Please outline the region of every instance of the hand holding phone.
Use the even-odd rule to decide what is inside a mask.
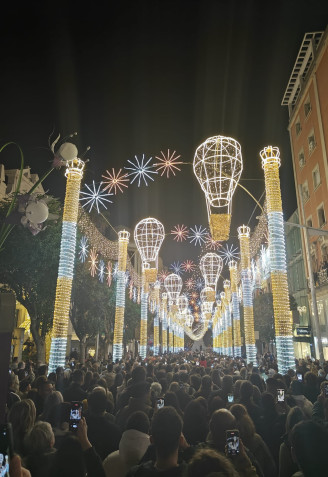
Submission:
[[[234,401],[234,395],[232,394],[228,394],[227,397],[228,403],[233,403]]]
[[[0,426],[0,477],[9,477],[9,462],[13,454],[13,443],[11,423],[8,423]]]
[[[160,408],[164,407],[164,399],[162,398],[158,398],[160,399],[157,399],[156,405],[157,409],[162,409]]]
[[[238,430],[227,430],[226,433],[226,445],[227,453],[230,457],[231,456],[239,455],[240,451],[239,432]]]
[[[76,432],[80,421],[82,416],[82,403],[78,401],[73,401],[75,402],[71,402],[70,416],[69,421],[69,429],[74,432]]]
[[[277,401],[280,402],[284,402],[285,400],[285,393],[284,389],[277,389]]]

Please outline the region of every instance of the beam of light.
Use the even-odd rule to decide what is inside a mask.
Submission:
[[[111,173],[107,170],[106,169],[107,176],[102,174],[102,178],[105,179],[103,182],[105,184],[104,191],[108,190],[110,194],[113,188],[115,196],[117,192],[117,188],[122,194],[125,191],[121,188],[123,187],[127,188],[129,186],[125,183],[130,182],[128,177],[129,175],[128,173],[122,174],[121,175],[122,169],[119,169],[118,173],[115,172],[114,168],[112,168],[112,173]]]
[[[114,203],[106,197],[108,197],[114,194],[105,192],[101,189],[102,183],[101,181],[97,189],[95,182],[95,180],[90,188],[86,183],[85,186],[88,190],[87,192],[82,191],[79,193],[85,197],[80,197],[81,202],[86,201],[81,205],[84,207],[90,206],[88,212],[90,213],[93,207],[96,207],[98,214],[99,212],[99,205],[107,209],[105,202]]]
[[[186,226],[182,224],[181,226],[179,225],[174,226],[174,228],[170,231],[171,235],[174,235],[174,238],[172,238],[178,242],[181,241],[181,242],[187,239],[189,234],[189,230]]]
[[[187,237],[190,239],[190,243],[194,243],[195,246],[204,244],[205,242],[205,238],[207,231],[202,225],[199,226],[195,225],[193,229],[191,226],[190,230],[191,234]]]
[[[154,181],[152,174],[157,174],[157,171],[153,171],[154,167],[151,163],[152,157],[145,161],[145,156],[143,153],[141,160],[135,155],[134,162],[128,159],[128,163],[133,167],[125,167],[125,169],[130,171],[132,171],[128,173],[129,177],[131,176],[133,180],[130,180],[131,185],[138,178],[138,186],[139,188],[142,181],[143,181],[147,187],[148,185],[147,179]]]
[[[196,266],[192,260],[185,260],[181,265],[182,269],[186,272],[190,273],[194,271],[196,268]]]
[[[175,177],[175,171],[181,171],[181,169],[176,165],[180,165],[184,163],[182,162],[178,162],[178,160],[181,156],[182,155],[175,156],[176,151],[174,151],[171,155],[169,148],[166,156],[162,150],[161,153],[162,157],[156,156],[156,157],[160,162],[153,165],[158,168],[157,169],[157,173],[161,171],[161,176],[162,176],[166,173],[168,179],[171,172]]]
[[[87,237],[86,236],[82,236],[79,245],[79,258],[82,263],[84,263],[88,255],[89,246]]]
[[[233,246],[233,243],[230,247],[227,243],[220,251],[219,254],[222,258],[225,264],[227,264],[232,260],[238,260],[239,256],[238,248]]]

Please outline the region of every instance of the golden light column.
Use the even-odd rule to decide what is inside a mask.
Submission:
[[[232,308],[233,320],[233,330],[234,352],[234,357],[241,357],[241,343],[240,320],[240,315],[238,295],[237,288],[237,264],[233,259],[229,263],[230,276],[231,288]]]
[[[279,372],[285,374],[290,369],[295,369],[292,323],[292,317],[290,309],[287,276],[285,236],[281,197],[279,173],[280,162],[280,153],[278,147],[267,146],[260,152],[265,178],[269,239],[270,263],[274,314],[277,357]]]
[[[78,211],[80,188],[85,163],[77,157],[67,161],[65,175],[67,179],[65,199],[63,215],[60,254],[56,293],[52,334],[49,364],[49,372],[55,372],[58,366],[65,366],[67,335],[72,284],[74,271],[76,240],[76,234]]]
[[[250,259],[250,247],[249,243],[250,237],[250,227],[243,225],[237,228],[240,244],[240,249],[241,273],[243,297],[244,321],[244,328],[247,363],[251,362],[256,363],[256,356],[257,354],[255,341],[254,324],[253,299],[251,278]]]
[[[125,300],[125,279],[127,260],[127,250],[130,234],[128,231],[123,230],[118,233],[118,264],[117,277],[116,300],[113,346],[113,361],[122,359],[123,353],[123,336],[124,322]]]
[[[167,326],[168,328],[167,321],[167,293],[162,293],[161,311],[162,313],[162,353],[166,353],[167,351],[167,346],[168,342],[167,341]]]
[[[232,357],[233,355],[233,338],[232,321],[230,304],[231,300],[231,296],[230,281],[225,279],[223,283],[225,292],[226,300],[226,307],[225,314],[226,312],[227,332],[227,339],[228,355]]]
[[[154,286],[154,298],[156,302],[156,306],[154,318],[154,344],[153,342],[154,355],[158,355],[159,353],[159,312],[160,314],[159,305],[159,300],[160,284],[157,280]]]

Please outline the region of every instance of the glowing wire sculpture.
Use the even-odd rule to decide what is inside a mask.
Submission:
[[[195,282],[194,279],[190,278],[185,281],[185,285],[188,290],[190,290],[195,286]]]
[[[94,181],[91,189],[86,183],[85,186],[88,190],[87,192],[82,191],[79,193],[85,197],[80,197],[81,202],[86,201],[81,205],[84,207],[90,206],[88,212],[90,213],[94,206],[99,214],[99,206],[103,206],[106,210],[107,208],[105,202],[114,203],[106,197],[108,197],[114,194],[105,192],[101,189],[102,183],[101,181],[97,189]]]
[[[182,273],[182,266],[181,262],[177,261],[178,262],[174,262],[170,265],[170,269],[175,273],[179,275]]]
[[[82,263],[84,263],[88,255],[89,246],[87,237],[86,236],[82,236],[80,241],[79,248],[79,258]]]
[[[238,295],[237,284],[237,264],[233,259],[229,263],[230,276],[231,288],[232,310],[233,318],[233,326],[234,348],[234,357],[241,357],[241,343],[240,320],[240,315]]]
[[[189,273],[193,272],[196,268],[196,266],[192,260],[187,260],[181,264],[181,266],[184,271]]]
[[[113,361],[122,359],[123,351],[123,336],[124,322],[125,300],[125,288],[126,274],[127,254],[127,250],[130,234],[128,231],[123,230],[118,233],[118,242],[119,246],[118,255],[118,269],[117,274],[116,297],[115,319],[113,343]]]
[[[90,252],[90,259],[89,261],[90,265],[89,270],[92,277],[94,277],[97,271],[98,258],[98,254],[96,250],[93,247]]]
[[[223,265],[223,261],[221,257],[217,254],[212,252],[209,252],[202,256],[200,262],[200,270],[204,278],[206,287],[211,287],[214,292],[214,296],[213,303],[215,300],[215,295],[216,285],[221,273]]]
[[[207,324],[210,320],[212,315],[213,306],[215,299],[215,293],[213,298],[213,289],[210,287],[206,286],[206,287],[202,289],[200,296],[202,313],[203,313],[206,322]]]
[[[243,167],[240,143],[232,138],[221,136],[215,136],[208,139],[196,149],[193,165],[194,172],[205,194],[211,235],[215,241],[228,240],[229,236],[231,217],[231,204],[233,195],[239,181]],[[215,209],[215,213],[212,213],[211,208]],[[225,213],[221,213],[224,209]]]
[[[147,311],[149,288],[149,283],[154,283],[157,278],[157,263],[159,250],[165,237],[164,226],[156,218],[147,218],[140,221],[136,226],[134,232],[134,239],[143,263],[143,282],[141,294],[141,314],[140,337],[140,355],[143,359],[146,357],[147,349],[147,325],[148,309]],[[149,267],[153,264],[153,268]]]
[[[98,272],[98,277],[100,282],[103,283],[105,275],[105,263],[102,259],[99,261]]]
[[[183,164],[183,162],[178,162],[178,160],[181,156],[182,155],[175,156],[176,151],[174,151],[171,155],[169,148],[166,156],[162,150],[161,153],[162,157],[155,156],[160,162],[155,164],[154,163],[154,167],[157,167],[157,172],[162,171],[161,176],[166,172],[167,176],[168,179],[171,172],[175,177],[175,171],[181,171],[181,169],[176,166]]]
[[[181,278],[179,275],[175,274],[171,273],[173,274],[168,275],[165,280],[164,282],[164,286],[168,295],[170,302],[171,300],[175,306],[176,306],[179,295],[180,295],[183,283]]]
[[[222,246],[222,243],[223,242],[214,240],[210,234],[207,234],[206,238],[205,247],[207,249],[215,251],[219,250]]]
[[[207,231],[201,224],[198,228],[196,224],[193,229],[191,226],[190,230],[191,234],[187,237],[190,239],[190,243],[194,243],[195,247],[197,245],[201,245],[205,243],[205,237],[207,233]]]
[[[287,276],[285,239],[284,224],[282,208],[279,173],[280,159],[280,153],[278,147],[266,146],[260,153],[262,161],[262,166],[264,170],[266,191],[268,223],[271,276],[276,340],[278,368],[280,373],[285,374],[291,369],[295,368],[292,325],[292,317],[290,309]]]
[[[174,228],[170,231],[171,235],[174,235],[174,240],[178,241],[177,242],[181,241],[181,242],[187,239],[189,234],[189,230],[186,226],[182,224],[181,226],[179,225],[174,226]]]
[[[102,178],[105,179],[103,182],[105,184],[104,191],[108,190],[110,194],[113,188],[115,196],[117,192],[117,188],[122,194],[123,192],[122,186],[123,187],[127,188],[129,186],[125,183],[130,182],[128,177],[129,175],[128,173],[124,174],[121,174],[122,170],[122,169],[119,170],[117,174],[116,173],[113,167],[112,169],[112,173],[111,173],[107,170],[106,169],[107,176],[102,174]]]
[[[247,362],[251,362],[256,363],[256,351],[254,327],[253,299],[252,290],[250,264],[250,249],[249,245],[250,229],[248,226],[243,225],[237,229],[240,242],[241,268],[242,292],[243,296],[244,318],[244,327]]]
[[[65,143],[71,153],[71,157],[66,162],[66,174],[67,179],[65,199],[63,215],[60,253],[58,275],[56,289],[56,294],[53,323],[49,365],[49,372],[55,372],[59,366],[65,367],[67,336],[72,284],[74,268],[76,243],[76,233],[80,187],[85,163],[77,157],[78,152],[74,144]]]
[[[239,259],[239,255],[238,248],[237,248],[233,246],[235,245],[231,244],[230,248],[228,244],[224,244],[226,245],[221,249],[219,253],[223,259],[224,263],[227,264],[232,260],[237,260]]]
[[[152,157],[145,161],[145,155],[143,154],[140,162],[137,156],[135,156],[135,161],[128,160],[129,164],[133,167],[126,167],[124,169],[132,171],[128,175],[132,177],[131,184],[138,178],[138,187],[140,187],[142,180],[147,187],[148,185],[147,179],[154,181],[152,174],[157,174],[157,171],[153,171],[154,167],[151,163]]]

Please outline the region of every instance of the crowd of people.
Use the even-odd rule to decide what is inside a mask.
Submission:
[[[95,361],[91,358],[83,364],[70,359],[65,367],[48,374],[47,365],[36,367],[30,362],[13,363],[9,375],[9,389],[7,401],[7,421],[11,424],[15,457],[10,462],[13,476],[52,477],[131,477],[170,476],[203,477],[207,476],[276,477],[319,477],[328,475],[325,453],[328,449],[328,363],[321,364],[313,359],[297,360],[295,369],[284,375],[278,373],[274,356],[268,354],[260,358],[256,367],[242,359],[234,359],[210,353],[188,353],[141,359],[128,357],[116,363]],[[72,414],[77,426],[71,425]],[[77,412],[77,406],[81,406],[82,413]]]

